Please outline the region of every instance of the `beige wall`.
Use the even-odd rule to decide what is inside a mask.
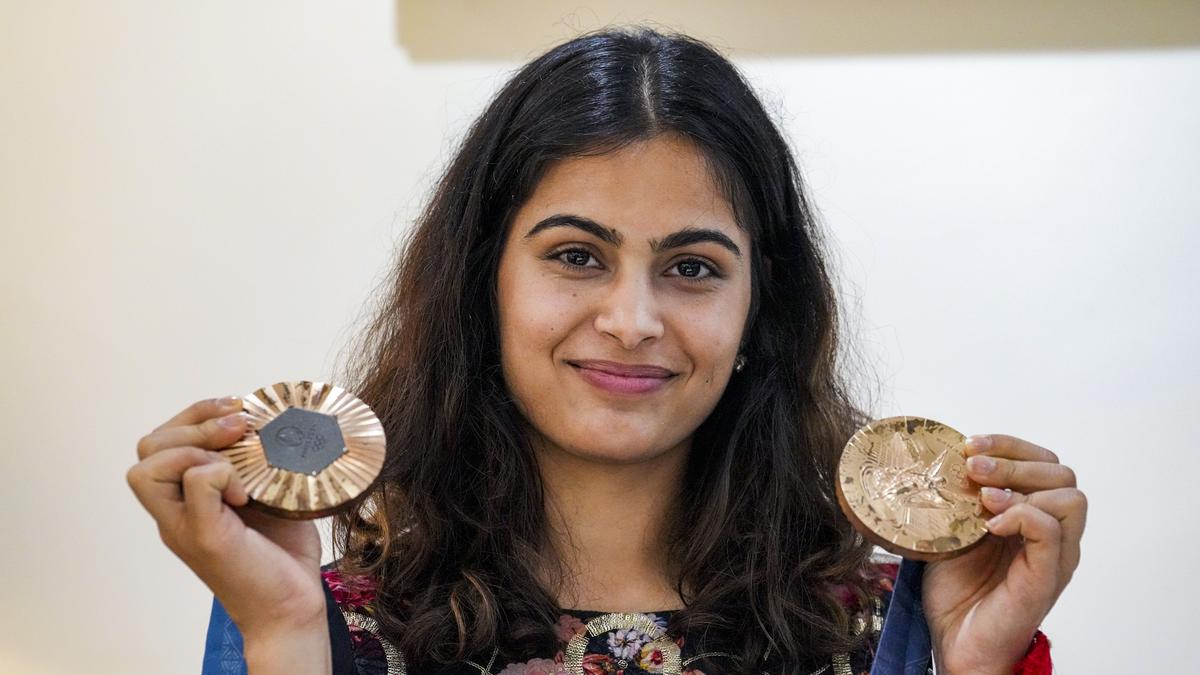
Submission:
[[[191,401],[297,377],[326,378],[387,259],[458,134],[517,60],[413,58],[391,2],[6,1],[0,4],[0,312],[2,471],[0,673],[185,673],[198,671],[210,595],[165,548],[123,481],[138,437]],[[967,432],[1005,431],[1048,446],[1074,465],[1093,500],[1083,566],[1046,625],[1062,672],[1138,672],[1146,658],[1186,664],[1195,582],[1183,572],[1197,557],[1191,488],[1200,469],[1191,423],[1200,412],[1194,384],[1199,374],[1196,252],[1200,247],[1200,48],[1146,48],[1149,38],[1122,50],[950,50],[734,55],[788,127],[836,245],[857,339],[883,383],[877,414],[916,414],[939,418]]]

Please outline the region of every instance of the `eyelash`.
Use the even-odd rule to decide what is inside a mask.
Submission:
[[[716,266],[700,258],[690,257],[675,263],[672,268],[684,263],[697,263],[708,269],[709,274],[701,277],[690,277],[682,275],[676,275],[686,281],[699,284],[723,277]],[[587,268],[583,265],[574,265],[563,260],[562,256],[568,253],[582,253],[593,259],[597,259],[588,249],[572,247],[559,250],[548,254],[545,258],[557,261],[564,269],[575,271]]]

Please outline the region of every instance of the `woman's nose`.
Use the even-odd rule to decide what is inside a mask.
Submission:
[[[596,330],[617,339],[626,350],[633,350],[646,340],[652,338],[661,338],[664,329],[651,281],[639,275],[615,280],[602,300],[594,322]]]

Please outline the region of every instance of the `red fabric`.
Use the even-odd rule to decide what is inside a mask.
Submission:
[[[377,590],[377,585],[373,579],[363,576],[347,575],[336,569],[326,569],[321,572],[322,577],[329,588],[336,602],[340,605],[345,605],[350,608],[361,608],[367,606],[373,599]]]
[[[1050,641],[1039,629],[1035,634],[1029,648],[1022,660],[1014,666],[1013,675],[1051,675],[1053,668],[1050,652]]]

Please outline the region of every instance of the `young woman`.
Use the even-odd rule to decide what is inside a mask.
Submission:
[[[398,259],[395,274],[344,383],[374,409],[386,428],[390,455],[377,487],[358,511],[335,519],[339,561],[323,570],[315,525],[270,519],[244,507],[248,498],[229,465],[213,452],[242,436],[238,400],[198,402],[142,439],[128,481],[159,525],[164,540],[215,592],[217,640],[209,657],[258,673],[380,672],[757,673],[866,672],[875,652],[896,566],[878,563],[838,510],[831,478],[840,448],[868,417],[853,404],[839,375],[835,299],[814,217],[789,147],[742,76],[711,47],[684,36],[630,28],[588,34],[556,47],[516,73],[472,126]],[[1037,628],[1077,566],[1086,505],[1070,470],[1046,449],[1009,436],[990,434],[971,443],[971,475],[985,490],[994,535],[965,556],[924,567],[922,600],[938,668],[949,673],[1004,673],[1029,666],[1045,648]]]

